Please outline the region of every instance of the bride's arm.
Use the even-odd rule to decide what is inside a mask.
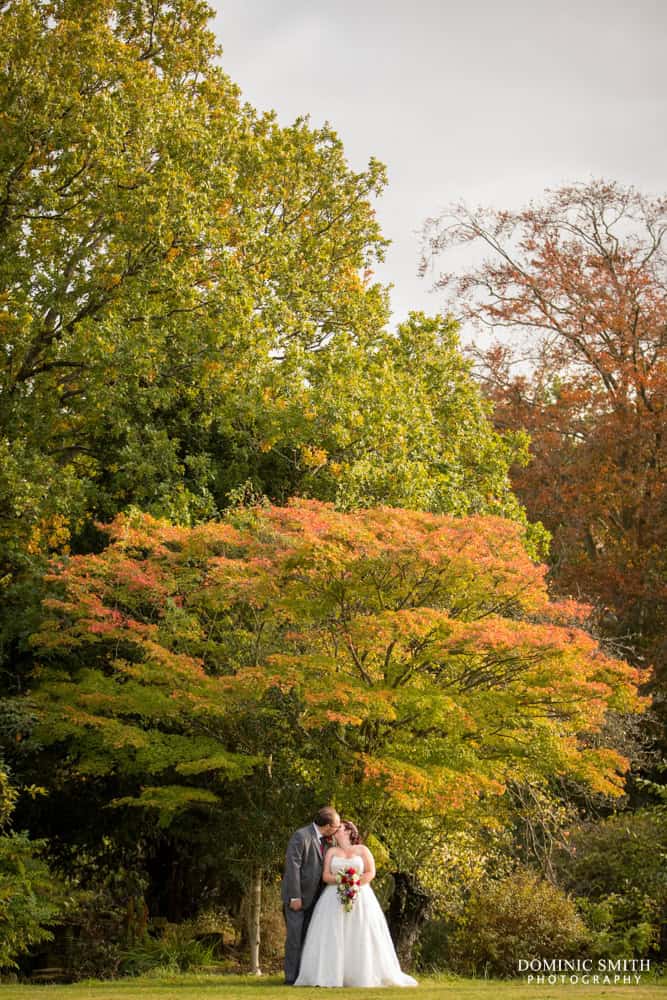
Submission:
[[[330,866],[333,858],[338,855],[338,850],[335,848],[329,848],[325,856],[323,864],[323,873],[322,877],[324,882],[327,884],[336,884],[336,876],[332,874]]]
[[[367,847],[363,846],[362,845],[361,850],[363,852],[364,868],[364,872],[360,877],[360,885],[368,884],[372,881],[376,873],[376,869],[373,855]]]

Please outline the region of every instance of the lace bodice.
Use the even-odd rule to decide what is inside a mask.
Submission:
[[[351,857],[336,856],[332,858],[330,866],[332,872],[335,873],[345,868],[354,867],[358,874],[363,874],[364,870],[364,865],[363,858],[359,855],[355,855]]]

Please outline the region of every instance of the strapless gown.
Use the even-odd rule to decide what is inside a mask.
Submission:
[[[383,912],[370,884],[362,886],[350,912],[346,912],[338,897],[336,885],[326,885],[314,909],[302,951],[299,975],[294,986],[348,987],[417,986],[416,980],[402,973]],[[333,872],[352,865],[362,875],[364,868],[362,856],[355,856],[350,858],[334,857],[331,866]]]

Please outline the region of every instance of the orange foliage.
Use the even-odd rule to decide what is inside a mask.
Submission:
[[[71,649],[88,662],[85,685],[72,667],[73,683],[42,689],[44,700],[67,701],[70,726],[98,727],[109,743],[130,738],[108,727],[113,717],[131,731],[216,732],[226,752],[243,754],[263,712],[293,711],[303,768],[327,775],[333,783],[363,786],[407,809],[459,810],[480,794],[500,794],[511,776],[568,774],[598,790],[619,792],[626,761],[607,749],[590,750],[589,735],[601,731],[608,709],[641,710],[645,703],[637,694],[639,671],[606,655],[581,625],[589,610],[572,602],[550,602],[543,568],[529,559],[517,524],[491,516],[465,519],[381,507],[344,514],[325,503],[296,499],[285,507],[260,507],[231,513],[229,521],[184,528],[143,516],[120,516],[107,529],[111,543],[103,553],[56,562],[50,580],[60,596],[48,598],[51,617],[35,640],[45,662],[64,664]],[[105,679],[96,689],[89,679],[96,668]]]
[[[549,192],[545,202],[514,212],[457,209],[428,225],[426,248],[429,256],[463,244],[478,244],[489,256],[459,276],[444,274],[438,284],[450,289],[458,312],[504,336],[504,342],[478,354],[500,429],[525,429],[531,434],[532,463],[512,473],[515,487],[531,518],[540,520],[553,532],[553,574],[560,592],[581,595],[607,609],[604,626],[615,634],[631,637],[645,657],[667,670],[667,517],[667,338],[667,199],[647,197],[613,183],[594,181]]]

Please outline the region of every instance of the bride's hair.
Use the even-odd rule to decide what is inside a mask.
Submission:
[[[341,824],[348,832],[351,844],[356,845],[362,843],[357,827],[352,821],[342,819]]]

